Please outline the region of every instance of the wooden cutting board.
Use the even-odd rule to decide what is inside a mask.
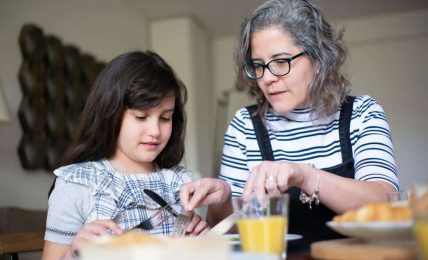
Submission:
[[[384,244],[368,242],[353,238],[348,238],[344,239],[340,239],[316,242],[311,245],[311,257],[318,259],[368,259],[372,260],[397,259],[417,259],[417,251],[415,242],[409,241]]]

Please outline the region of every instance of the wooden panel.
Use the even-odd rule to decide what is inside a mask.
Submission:
[[[20,233],[0,234],[0,255],[5,254],[33,251],[39,251],[43,249],[44,241],[44,230],[39,232],[30,232]]]
[[[61,159],[77,128],[79,118],[85,104],[87,95],[99,71],[104,67],[104,63],[98,61],[90,55],[81,51],[78,47],[70,45],[64,45],[58,37],[45,35],[41,28],[33,24],[26,24],[22,27],[19,37],[19,43],[23,59],[18,76],[23,94],[23,98],[18,110],[18,118],[21,125],[23,134],[18,147],[18,153],[23,169],[34,170],[43,169],[51,171],[59,166]]]

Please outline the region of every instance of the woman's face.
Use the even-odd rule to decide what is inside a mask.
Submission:
[[[282,114],[297,108],[305,108],[309,86],[315,75],[315,70],[314,66],[307,55],[303,55],[291,61],[290,71],[287,75],[281,76],[275,76],[267,69],[265,69],[263,77],[257,80],[258,85],[267,100],[276,112]],[[303,51],[301,48],[295,45],[291,36],[286,32],[277,27],[264,28],[253,33],[251,41],[251,46],[252,60],[262,64],[266,64],[274,59],[287,58],[295,55]]]
[[[167,144],[171,136],[172,130],[173,115],[175,106],[175,96],[171,95],[165,97],[158,106],[145,110],[127,109],[124,114],[117,143],[117,147],[114,155],[110,160],[117,170],[128,173],[143,172],[149,172],[154,170],[154,161]]]

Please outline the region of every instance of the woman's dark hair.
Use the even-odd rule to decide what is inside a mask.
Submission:
[[[326,117],[336,112],[339,106],[345,97],[349,93],[350,87],[349,82],[340,70],[347,56],[347,51],[342,41],[342,32],[336,33],[335,31],[326,20],[316,5],[310,0],[268,0],[263,3],[247,17],[241,27],[241,31],[237,39],[235,46],[235,64],[237,72],[237,85],[238,89],[247,89],[250,96],[255,97],[260,109],[262,113],[266,112],[269,106],[262,92],[259,88],[256,81],[248,78],[243,70],[243,66],[248,59],[251,59],[251,40],[254,32],[271,27],[275,27],[279,28],[290,35],[293,39],[295,44],[301,47],[307,54],[311,60],[317,72],[313,81],[309,86],[309,92],[307,104],[311,109],[314,116]]]
[[[123,116],[126,109],[146,110],[159,105],[164,98],[171,94],[175,94],[175,106],[172,118],[172,131],[170,139],[164,149],[157,157],[155,161],[160,168],[169,168],[178,164],[182,160],[184,153],[184,142],[186,123],[186,117],[184,109],[184,105],[187,99],[187,91],[183,82],[178,79],[170,66],[156,53],[149,51],[144,52],[135,51],[120,55],[108,63],[98,76],[91,90],[81,117],[79,127],[74,139],[63,160],[63,165],[88,161],[94,161],[111,157],[115,152]]]

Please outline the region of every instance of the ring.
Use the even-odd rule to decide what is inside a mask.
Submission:
[[[268,175],[268,176],[265,180],[266,183],[269,183],[267,182],[272,183],[276,183],[277,181],[275,177],[276,176],[270,175]]]

